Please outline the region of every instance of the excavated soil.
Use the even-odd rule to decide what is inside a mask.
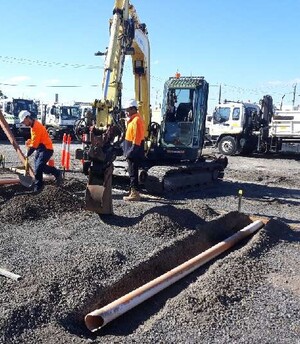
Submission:
[[[41,220],[49,218],[47,217],[59,216],[67,212],[74,213],[81,210],[84,206],[83,201],[79,199],[73,194],[68,191],[68,187],[62,189],[51,185],[47,185],[42,193],[34,194],[30,191],[19,190],[23,188],[19,186],[4,186],[1,195],[3,205],[0,211],[0,219],[2,223],[21,224],[27,220]],[[70,186],[72,190],[79,184],[73,182],[67,186]]]
[[[62,187],[57,187],[49,180],[40,194],[34,194],[20,185],[0,185],[0,267],[20,275],[21,279],[16,281],[0,275],[0,343],[230,343],[299,343],[300,333],[300,273],[299,262],[300,234],[299,230],[300,174],[298,155],[273,157],[230,157],[224,180],[204,187],[161,197],[143,194],[143,201],[136,203],[127,203],[122,200],[128,186],[122,182],[114,181],[113,199],[114,215],[100,216],[84,209],[85,176],[78,172],[79,165],[73,162],[72,171],[67,173]],[[253,221],[253,217],[268,220],[267,225],[256,234],[135,308],[108,324],[96,333],[91,333],[84,324],[85,315],[95,309],[103,306],[166,272],[226,238]],[[1,153],[5,152],[11,158],[6,160],[7,167],[17,163],[9,145],[1,144]],[[241,212],[237,211],[239,190],[243,190]],[[6,178],[11,173],[4,168],[0,174]]]

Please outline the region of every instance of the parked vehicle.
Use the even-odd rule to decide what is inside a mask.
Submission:
[[[283,149],[282,148],[283,144],[291,144],[300,146],[300,111],[296,110],[284,111],[276,110],[270,124],[269,129],[269,139],[267,143],[268,145],[263,148],[267,151],[275,151],[277,152]]]
[[[20,136],[26,138],[30,136],[30,128],[26,127],[24,124],[20,124],[19,118],[19,114],[21,110],[26,110],[30,112],[33,118],[37,118],[38,113],[38,109],[37,105],[35,101],[30,99],[16,98],[7,98],[5,99],[0,99],[0,108],[12,132],[16,136]],[[5,138],[5,135],[1,130],[0,136]]]
[[[207,142],[218,148],[219,152],[225,155],[244,154],[248,154],[256,152],[264,153],[281,151],[283,143],[300,143],[300,110],[282,111],[274,109],[272,97],[266,94],[259,104],[239,102],[226,101],[216,107],[211,117],[207,117],[206,132]]]
[[[74,129],[74,124],[80,117],[80,110],[79,106],[67,105],[62,104],[58,103],[48,104],[43,110],[41,114],[41,121],[46,128],[52,140],[61,139],[64,133],[74,135],[73,127]]]
[[[253,151],[256,147],[256,137],[253,131],[255,129],[253,126],[254,119],[258,116],[260,109],[259,105],[251,103],[228,101],[225,102],[216,106],[212,116],[207,118],[206,131],[206,135],[213,144],[218,147],[220,153],[227,155],[233,155],[237,153],[244,153]]]
[[[82,102],[75,102],[74,105],[79,107],[80,114],[80,118],[85,118],[88,112],[95,113],[95,109],[93,108],[92,103]]]

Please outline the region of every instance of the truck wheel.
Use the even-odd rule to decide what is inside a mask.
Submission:
[[[220,153],[226,155],[234,155],[237,151],[237,146],[236,142],[234,138],[230,136],[225,136],[220,140],[218,144],[218,148]]]
[[[51,139],[51,140],[55,140],[57,135],[56,136],[56,131],[53,127],[49,127],[47,130],[48,133]]]

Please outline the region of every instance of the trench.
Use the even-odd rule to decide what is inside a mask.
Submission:
[[[128,293],[138,288],[208,249],[214,245],[229,237],[252,222],[248,215],[237,212],[232,212],[223,215],[209,222],[198,226],[196,230],[182,238],[170,243],[162,249],[155,252],[146,260],[133,267],[121,276],[117,282],[104,288],[99,286],[99,289],[94,292],[84,306],[79,310],[69,313],[67,317],[61,320],[61,324],[70,332],[77,335],[84,335],[90,338],[94,336],[87,329],[83,321],[86,314],[96,309],[101,308]],[[136,317],[141,318],[139,321],[143,322],[153,312],[158,311],[160,302],[146,300],[143,304],[137,306],[138,311],[132,310],[121,316],[121,319],[131,318],[131,314],[135,313]],[[244,239],[232,249],[222,254],[191,274],[194,278],[199,274],[205,273],[206,269],[217,259],[242,246],[248,239]],[[166,290],[161,291],[158,295],[166,295],[162,298],[168,298],[168,294],[174,296],[174,289],[176,293],[181,291],[180,281],[175,283],[175,287],[169,286]],[[109,331],[110,323],[100,330],[100,334]],[[118,319],[112,321],[112,327],[118,322]],[[161,296],[155,295],[150,299],[161,298]],[[191,278],[187,276],[185,280],[191,282]],[[182,282],[185,287],[187,282]],[[146,312],[144,308],[148,308]]]
[[[58,305],[64,300],[57,283],[57,290],[54,295],[53,303],[46,302],[46,292],[42,293],[40,299],[36,299],[27,304],[27,314],[39,313],[44,314],[44,319],[41,315],[32,319],[32,324],[15,319],[15,314],[11,315],[12,326],[16,328],[7,327],[7,333],[13,330],[17,336],[22,334],[28,327],[35,328],[49,321],[53,316],[58,323],[70,333],[88,338],[92,336],[84,324],[84,317],[93,310],[104,306],[152,280],[201,253],[221,241],[229,237],[252,222],[248,215],[237,212],[231,212],[218,217],[209,222],[199,221],[199,225],[195,226],[194,230],[185,232],[181,235],[173,237],[162,246],[138,264],[123,268],[117,280],[110,284],[94,286],[89,293],[89,298],[81,302],[75,302],[76,307],[56,317]],[[49,215],[73,211],[80,211],[83,202],[78,198],[74,197],[74,193],[83,187],[82,183],[74,182],[65,183],[64,190],[48,185],[45,189],[44,194],[29,197],[20,186],[8,186],[1,189],[0,216],[2,222],[13,221],[16,225],[28,220],[37,220],[51,216]],[[152,298],[164,298],[159,302],[145,301],[146,305],[139,306],[135,315],[141,322],[146,320],[151,314],[156,312],[170,295],[176,296],[192,279],[187,277],[181,285],[179,281]],[[193,277],[204,273],[214,260],[193,273]],[[51,291],[54,283],[51,279],[44,284],[43,289]],[[130,316],[135,311],[131,309],[130,314],[124,314],[123,319]],[[17,313],[23,313],[21,305]],[[68,276],[66,283],[73,277]],[[94,264],[102,264],[100,260]],[[104,330],[109,329],[109,323]],[[233,248],[238,248],[242,243]],[[43,310],[36,311],[39,307]],[[11,217],[13,211],[15,216]],[[92,279],[93,275],[88,277]],[[35,208],[36,204],[40,205]]]

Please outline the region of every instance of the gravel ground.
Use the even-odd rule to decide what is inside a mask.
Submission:
[[[116,180],[114,184],[113,197],[114,216],[101,216],[84,210],[83,198],[86,179],[78,170],[80,166],[73,160],[62,187],[56,188],[50,180],[41,194],[33,195],[21,185],[0,185],[0,267],[23,276],[18,282],[0,275],[0,343],[232,343],[300,343],[300,269],[299,259],[300,237],[299,224],[300,180],[299,155],[230,157],[224,180],[202,188],[160,197],[145,194],[142,202],[125,204],[122,199],[128,186]],[[252,237],[105,326],[96,333],[89,332],[84,323],[84,316],[96,308],[101,307],[169,270],[231,235],[251,222],[254,216],[269,220],[267,224]],[[6,156],[6,168],[20,165],[11,145],[1,142],[0,153]],[[1,169],[1,179],[16,175],[5,169]],[[243,191],[241,212],[237,211],[239,190]],[[56,144],[55,160],[58,165],[60,145]],[[72,156],[78,145],[73,144],[71,148]]]

